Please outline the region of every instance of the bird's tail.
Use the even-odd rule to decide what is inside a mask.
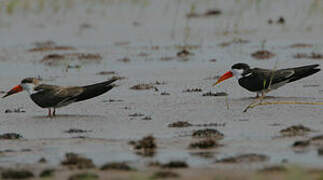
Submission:
[[[84,90],[76,99],[76,101],[80,101],[92,98],[100,95],[110,90],[117,85],[113,84],[111,84],[119,79],[117,78],[113,78],[107,81],[90,85],[85,86],[81,87],[85,89]]]
[[[315,64],[313,65],[304,66],[300,67],[292,68],[295,72],[295,73],[292,77],[289,82],[291,82],[304,78],[320,71],[319,65],[317,64]]]

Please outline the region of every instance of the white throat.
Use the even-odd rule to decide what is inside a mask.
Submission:
[[[234,76],[238,79],[240,79],[242,77],[242,73],[245,71],[242,69],[233,69],[231,70]]]
[[[35,85],[32,83],[22,83],[21,86],[24,88],[22,89],[26,91],[30,94],[29,95],[36,93],[36,91],[34,89]]]

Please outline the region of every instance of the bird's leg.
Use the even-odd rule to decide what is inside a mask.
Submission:
[[[53,116],[56,116],[56,110],[57,109],[53,108]]]
[[[51,110],[52,109],[48,108],[48,117],[51,117],[52,115]]]
[[[259,98],[259,94],[260,93],[256,92],[256,98]]]

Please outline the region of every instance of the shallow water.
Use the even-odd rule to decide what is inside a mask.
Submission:
[[[102,164],[108,161],[128,161],[140,167],[147,161],[156,160],[165,162],[169,160],[186,160],[190,165],[198,167],[213,166],[216,159],[243,153],[259,153],[269,155],[270,161],[259,165],[280,163],[285,159],[292,163],[321,167],[322,163],[313,146],[303,153],[295,153],[291,147],[294,141],[308,137],[277,138],[281,129],[294,125],[301,124],[317,131],[307,136],[313,136],[321,133],[323,110],[322,106],[300,105],[280,105],[260,106],[243,113],[243,109],[254,100],[255,94],[246,91],[240,87],[235,79],[228,80],[217,87],[211,87],[216,80],[209,78],[223,74],[235,62],[244,62],[254,66],[266,68],[282,68],[317,63],[322,65],[322,60],[294,59],[293,55],[299,52],[303,53],[318,52],[322,51],[321,24],[316,23],[321,14],[307,2],[282,1],[263,2],[257,3],[248,1],[250,6],[244,8],[242,1],[235,6],[226,1],[218,1],[214,4],[208,0],[195,4],[197,11],[202,12],[209,7],[223,8],[223,14],[217,17],[200,18],[187,20],[185,16],[193,5],[191,1],[146,1],[142,0],[135,3],[128,1],[101,1],[103,5],[96,1],[92,4],[70,1],[70,5],[57,0],[59,8],[55,14],[48,1],[40,12],[35,12],[32,7],[24,11],[22,4],[17,4],[12,14],[8,14],[3,5],[0,14],[0,41],[5,43],[0,43],[0,90],[6,91],[28,76],[39,76],[49,83],[64,85],[85,85],[106,80],[112,75],[96,75],[102,71],[115,71],[118,75],[127,78],[118,82],[118,86],[106,94],[93,99],[68,106],[57,110],[58,116],[52,119],[46,117],[47,111],[36,106],[24,92],[1,100],[0,133],[15,132],[23,135],[24,139],[15,141],[0,141],[0,150],[11,149],[17,151],[30,148],[32,152],[8,152],[0,155],[0,165],[8,166],[18,163],[35,163],[43,156],[52,164],[57,164],[63,159],[66,152],[80,153],[94,160],[95,164]],[[187,121],[193,124],[216,123],[225,123],[225,127],[215,127],[226,136],[221,142],[225,147],[209,151],[214,152],[214,157],[207,159],[191,155],[191,150],[186,148],[193,140],[190,136],[191,132],[202,127],[177,128],[168,128],[168,124],[177,121]],[[269,94],[275,100],[322,101],[322,73],[318,73],[310,77],[285,86]],[[57,66],[47,66],[39,62],[46,54],[71,52],[98,53],[104,58],[98,63],[93,62],[65,61]],[[135,154],[127,143],[129,140],[138,139],[152,133],[157,139],[157,155],[153,158],[143,158]],[[72,51],[36,52],[28,52],[36,41],[54,40],[58,45],[68,45],[77,48]],[[289,7],[293,5],[296,8],[288,8],[289,13],[280,12],[286,19],[286,25],[266,25],[268,18],[279,18],[271,12],[277,7]],[[262,40],[266,40],[264,47],[277,55],[269,60],[255,60],[249,54],[262,48]],[[159,91],[150,90],[136,91],[128,88],[139,83],[151,83],[165,81],[166,85],[156,85]],[[176,53],[181,50],[177,45],[198,45],[188,50],[195,54],[184,59],[176,57]],[[251,41],[245,44],[233,44],[227,47],[220,47],[220,43],[234,39],[241,38]],[[228,97],[204,97],[202,94],[209,91],[229,93]],[[77,128],[92,131],[84,134],[68,134],[63,132],[71,128]],[[303,42],[313,44],[312,48],[289,48],[290,44]],[[153,118],[149,121],[141,120],[142,117],[129,118],[132,113],[142,113]],[[5,109],[13,109],[23,107],[26,113],[4,113]],[[203,92],[185,93],[181,91],[193,88],[201,88]],[[125,63],[117,60],[128,56],[131,62]],[[67,65],[81,65],[78,69],[66,69]],[[170,96],[161,96],[161,92],[169,92]],[[168,61],[159,60],[166,57],[173,57]],[[307,17],[306,27],[300,26]],[[109,99],[123,100],[109,103]],[[311,32],[305,29],[310,26]],[[140,25],[132,25],[136,21]],[[208,61],[215,58],[216,62]],[[281,124],[276,127],[271,124]],[[82,136],[87,138],[72,138]],[[143,57],[140,53],[147,53]]]

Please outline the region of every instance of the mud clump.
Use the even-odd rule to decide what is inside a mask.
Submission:
[[[280,16],[276,23],[279,24],[285,24],[285,18],[281,16]]]
[[[297,148],[304,148],[310,145],[310,141],[308,140],[304,140],[302,141],[295,141],[292,146],[292,147]]]
[[[1,174],[3,180],[4,179],[25,179],[34,177],[34,175],[31,171],[25,170],[18,170],[10,169],[7,169],[3,170]]]
[[[233,44],[245,44],[250,42],[247,40],[242,39],[238,38],[236,39],[234,39],[230,41],[220,43],[219,46],[222,47],[227,47]]]
[[[311,143],[313,143],[313,144],[322,146],[323,144],[323,135],[318,135],[316,136],[315,136],[310,139]]]
[[[84,172],[86,173],[81,173],[75,174],[69,177],[68,180],[94,180],[99,179],[99,176],[96,174],[88,172]]]
[[[186,168],[190,167],[188,165],[185,161],[171,161],[167,163],[161,165],[162,168]]]
[[[213,158],[215,153],[213,152],[201,151],[203,152],[195,152],[189,153],[193,156],[197,156],[201,158],[208,159],[209,159]]]
[[[74,133],[84,133],[91,132],[91,130],[85,130],[73,128],[70,129],[63,132],[71,134]]]
[[[7,133],[0,135],[0,140],[12,140],[21,139],[24,137],[22,135],[15,133]]]
[[[100,169],[103,170],[117,170],[128,171],[135,170],[129,166],[129,165],[124,162],[113,162],[111,163],[107,163],[103,165]]]
[[[169,96],[171,94],[167,92],[163,92],[159,95],[165,96]]]
[[[294,59],[323,59],[323,54],[317,53],[312,52],[311,54],[302,53],[298,53],[292,57],[296,58]]]
[[[195,55],[186,49],[184,49],[182,50],[178,52],[177,52],[176,56],[179,57],[185,57]]]
[[[38,162],[39,163],[47,163],[47,162],[46,158],[43,157],[39,159]]]
[[[55,170],[53,169],[46,169],[42,171],[39,175],[39,177],[44,178],[48,177],[52,177],[54,174]]]
[[[290,136],[288,137],[295,136],[303,136],[312,131],[311,129],[302,125],[294,125],[296,126],[292,126],[285,129],[282,129],[280,132],[282,136]]]
[[[151,116],[146,116],[141,119],[147,121],[152,120]]]
[[[215,129],[210,129],[209,128],[205,129],[195,130],[192,134],[193,137],[197,137],[202,138],[206,137],[218,139],[218,140],[223,139],[224,135],[222,133]]]
[[[131,61],[130,58],[125,57],[123,58],[117,60],[117,61],[125,63],[129,63]]]
[[[152,84],[138,84],[133,86],[129,89],[136,90],[147,90],[155,88]]]
[[[7,109],[6,108],[5,113],[25,113],[26,111],[21,108],[17,108],[12,110],[11,109]]]
[[[269,51],[265,50],[261,50],[257,51],[251,54],[252,57],[259,60],[264,59],[269,59],[274,57],[275,55],[275,54]]]
[[[98,62],[102,60],[102,56],[100,54],[86,53],[88,54],[80,53],[68,53],[64,54],[50,54],[45,56],[40,62],[45,64],[49,66],[56,65],[61,61],[66,60],[78,60],[82,61],[93,62],[93,61]]]
[[[74,153],[66,153],[65,156],[65,160],[64,160],[60,163],[65,166],[69,166],[73,167],[74,166],[78,168],[79,169],[84,169],[95,168],[95,166],[92,161],[91,159],[86,158]]]
[[[226,123],[206,123],[204,124],[196,124],[193,126],[204,127],[222,127],[226,126]]]
[[[170,61],[175,59],[177,57],[161,57],[160,60],[163,61]]]
[[[203,96],[227,96],[229,95],[225,92],[221,92],[213,93],[211,91],[203,94],[201,95]]]
[[[196,89],[192,88],[194,89],[189,89],[183,90],[183,93],[198,92],[202,92],[202,89],[200,88],[194,88]]]
[[[156,179],[161,178],[159,179],[171,178],[175,178],[179,177],[179,174],[176,173],[171,171],[158,171],[154,173],[152,177],[152,179]]]
[[[259,162],[263,162],[269,160],[269,157],[265,155],[260,154],[256,154],[250,153],[252,154],[244,154],[233,157],[229,157],[221,159],[216,161],[218,163],[248,163]]]
[[[216,140],[210,139],[203,139],[205,140],[201,140],[197,142],[194,142],[189,145],[189,148],[194,149],[206,149],[219,147],[222,146],[215,141]]]
[[[134,114],[129,114],[129,117],[141,117],[145,115],[141,113],[132,113]]]
[[[311,48],[314,46],[311,44],[300,43],[296,43],[289,46],[291,48]]]
[[[130,141],[129,144],[132,145],[137,152],[137,154],[144,156],[153,156],[155,153],[157,146],[155,142],[155,138],[154,137],[150,135],[151,136],[147,136],[138,141]]]
[[[113,71],[102,71],[95,74],[100,75],[114,75],[117,73]]]
[[[317,151],[317,152],[319,156],[323,156],[323,147],[320,147]]]
[[[207,10],[206,12],[200,14],[196,13],[193,12],[186,15],[187,18],[196,18],[205,17],[218,16],[222,14],[222,11],[219,9],[209,9],[211,10]]]
[[[275,166],[264,167],[264,168],[259,170],[258,172],[264,173],[268,173],[281,172],[287,172],[287,168],[283,166],[277,165]]]
[[[28,50],[30,52],[36,52],[53,51],[60,51],[65,50],[63,51],[70,50],[75,50],[75,48],[70,46],[57,46],[55,42],[51,41],[47,41],[43,42],[38,42],[34,43],[35,47]]]
[[[168,124],[168,127],[171,127],[180,128],[194,126],[192,124],[186,121],[178,121],[170,124]]]

